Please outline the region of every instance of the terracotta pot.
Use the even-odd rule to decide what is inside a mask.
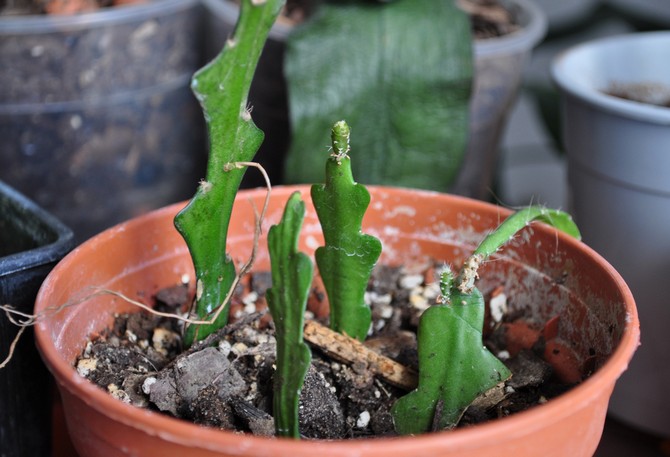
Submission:
[[[551,321],[556,340],[570,349],[579,369],[596,367],[595,373],[575,388],[548,403],[510,417],[467,429],[404,438],[324,442],[261,438],[205,428],[122,403],[78,375],[72,365],[86,343],[87,336],[111,324],[114,313],[130,310],[131,306],[112,296],[101,296],[65,310],[40,324],[36,330],[38,346],[61,389],[66,417],[73,443],[82,457],[179,455],[184,456],[385,456],[430,455],[484,456],[499,455],[592,456],[601,436],[608,401],[615,382],[626,367],[639,341],[638,322],[634,301],[625,283],[613,268],[586,245],[540,226],[535,226],[502,252],[501,260],[486,264],[480,286],[485,291],[504,284],[511,309],[524,308],[527,318],[540,324]],[[158,289],[179,283],[184,274],[194,277],[187,249],[171,223],[181,205],[174,205],[119,225],[86,242],[63,260],[46,280],[36,301],[37,312],[91,293],[89,286],[101,286],[149,301]],[[372,201],[363,229],[380,237],[384,244],[383,261],[398,264],[411,255],[423,253],[457,263],[474,248],[475,243],[508,212],[493,205],[443,194],[390,188],[371,187]],[[229,240],[232,257],[245,260],[249,252],[253,221],[252,200],[259,207],[265,194],[263,189],[239,193]],[[274,188],[266,226],[279,220],[286,199],[294,189],[300,189],[309,206],[301,241],[301,249],[311,252],[320,241],[320,230],[306,187]],[[259,269],[269,266],[264,240],[256,264]]]

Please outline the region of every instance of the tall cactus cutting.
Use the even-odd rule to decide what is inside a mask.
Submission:
[[[418,333],[419,363],[419,384],[417,389],[397,401],[392,410],[396,430],[402,434],[414,434],[449,428],[455,425],[464,411],[475,398],[508,378],[511,374],[504,364],[485,348],[482,341],[485,305],[481,292],[474,286],[479,265],[508,241],[521,229],[535,220],[543,221],[575,237],[580,238],[579,231],[569,215],[560,211],[534,206],[520,211],[507,218],[496,230],[485,238],[471,256],[465,261],[459,276],[455,279],[450,271],[444,272],[441,279],[442,299],[443,304],[431,307],[421,317]]]
[[[343,121],[338,121],[332,129],[332,152],[326,163],[326,184],[312,185],[311,196],[324,233],[325,245],[316,250],[315,257],[330,302],[330,325],[332,329],[364,341],[371,323],[371,311],[364,301],[365,290],[373,268],[381,253],[381,242],[375,237],[362,233],[361,228],[363,217],[370,202],[370,194],[364,186],[354,182],[351,169],[351,162],[348,154],[350,131],[348,125]]]
[[[272,286],[267,293],[268,304],[275,324],[277,345],[276,365],[277,369],[273,380],[274,386],[273,409],[277,435],[299,438],[298,419],[299,396],[311,359],[311,352],[303,340],[304,315],[313,273],[313,266],[308,256],[298,251],[298,239],[305,212],[305,205],[297,191],[288,200],[280,223],[271,227],[268,236],[268,245],[271,261]]]
[[[186,241],[194,263],[196,275],[196,298],[193,313],[201,319],[210,319],[221,305],[226,307],[214,323],[209,325],[188,325],[185,331],[184,342],[188,346],[226,324],[228,317],[228,303],[223,303],[235,279],[235,267],[232,261],[226,254],[227,233],[234,200],[245,170],[230,165],[236,162],[251,161],[263,140],[263,133],[253,123],[247,105],[248,93],[257,63],[270,29],[286,0],[242,0],[239,19],[233,35],[228,39],[222,52],[210,63],[195,74],[192,81],[192,88],[202,107],[207,123],[211,146],[206,177],[189,203],[175,218],[175,225]]]

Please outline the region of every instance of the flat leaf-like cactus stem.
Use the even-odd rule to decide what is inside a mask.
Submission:
[[[494,231],[485,237],[472,254],[464,263],[456,283],[461,292],[468,293],[472,291],[477,275],[477,270],[480,264],[496,252],[516,235],[522,229],[535,221],[543,222],[577,239],[581,239],[580,231],[569,214],[562,211],[548,208],[538,205],[532,205],[517,211],[504,220]]]
[[[193,199],[175,218],[175,225],[186,241],[192,257],[196,273],[196,301],[194,307],[195,314],[201,319],[207,319],[222,305],[235,277],[235,266],[226,254],[226,244],[229,222],[236,193],[246,169],[232,168],[227,164],[252,160],[263,140],[263,133],[253,124],[247,105],[248,93],[257,63],[270,29],[286,0],[242,0],[240,16],[233,35],[228,39],[222,52],[210,63],[196,73],[192,81],[192,88],[202,107],[207,124],[210,141],[210,151],[206,179],[200,185]],[[225,309],[213,325],[188,325],[183,340],[188,347],[195,339],[201,339],[226,324],[229,310]]]
[[[396,429],[401,434],[415,434],[450,428],[456,424],[464,411],[477,397],[509,378],[511,374],[504,364],[486,349],[482,340],[482,331],[485,311],[484,300],[480,292],[476,289],[471,295],[451,294],[452,304],[433,306],[427,309],[421,317],[418,333],[419,363],[419,385],[416,390],[399,399],[393,406],[392,412]]]
[[[333,150],[326,164],[326,183],[311,186],[311,195],[324,235],[325,245],[316,249],[315,258],[328,296],[330,307],[330,327],[334,330],[360,340],[364,340],[371,324],[371,312],[369,306],[365,304],[364,295],[372,270],[381,253],[381,242],[371,235],[363,234],[361,228],[364,215],[370,202],[370,194],[364,186],[354,182],[349,154],[349,129],[345,121],[339,121],[332,129]]]
[[[484,347],[482,338],[485,304],[481,293],[475,286],[479,265],[515,236],[517,232],[536,220],[544,222],[576,238],[580,238],[579,230],[567,213],[538,206],[530,206],[511,215],[482,241],[472,255],[466,259],[458,277],[454,281],[452,272],[448,271],[441,275],[441,304],[430,308],[421,316],[418,333],[419,371],[419,383],[417,389],[397,401],[392,410],[396,430],[401,434],[414,434],[454,427],[466,408],[479,396],[509,378],[511,374],[504,364]]]
[[[272,286],[267,292],[268,304],[275,324],[277,345],[276,366],[273,383],[274,387],[273,408],[276,432],[278,436],[300,437],[298,425],[299,397],[311,360],[311,352],[303,340],[304,315],[306,310],[307,300],[313,277],[313,265],[308,256],[298,250],[298,240],[305,213],[305,205],[297,191],[291,195],[286,205],[283,217],[280,223],[271,227],[268,234],[268,245],[271,263]]]

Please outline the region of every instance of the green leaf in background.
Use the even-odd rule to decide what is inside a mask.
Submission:
[[[254,72],[268,33],[286,0],[267,0],[263,2],[243,0],[239,19],[233,36],[228,40],[222,52],[210,63],[195,74],[192,81],[192,88],[202,107],[207,124],[210,141],[210,149],[206,180],[202,182],[193,199],[175,218],[175,225],[186,241],[195,266],[197,293],[194,313],[201,319],[207,319],[222,305],[235,277],[235,266],[226,254],[226,243],[229,222],[235,197],[245,170],[236,168],[229,171],[225,165],[240,161],[251,161],[263,140],[263,133],[255,126],[247,109],[247,97]],[[188,346],[226,324],[229,310],[225,309],[212,325],[188,325],[185,330],[184,343]]]
[[[352,167],[359,181],[368,184],[384,184],[440,190],[446,190],[460,167],[468,136],[468,107],[472,75],[472,42],[469,17],[450,1],[420,0],[398,0],[390,3],[360,2],[324,3],[316,15],[289,36],[285,66],[288,84],[293,142],[284,168],[287,182],[319,182],[323,164],[315,151],[328,146],[327,132],[333,119],[345,118],[355,133],[351,148],[362,153],[352,156]]]
[[[272,286],[267,292],[268,304],[275,324],[277,345],[276,370],[273,383],[274,387],[273,406],[276,432],[278,436],[300,437],[298,423],[299,395],[311,361],[311,352],[303,340],[304,314],[306,310],[308,296],[313,276],[313,266],[308,256],[298,250],[298,240],[305,213],[305,205],[298,192],[294,192],[287,202],[281,222],[271,227],[268,234],[268,245],[271,262]]]
[[[316,249],[315,258],[328,296],[330,307],[330,327],[334,330],[362,341],[367,335],[371,322],[371,312],[364,300],[365,291],[373,268],[381,253],[381,243],[377,238],[361,233],[362,220],[370,202],[370,194],[363,185],[355,183],[353,179],[349,154],[349,128],[344,121],[339,121],[332,129],[332,142],[333,152],[326,162],[326,184],[314,184],[311,189],[311,195],[324,235],[326,245]]]

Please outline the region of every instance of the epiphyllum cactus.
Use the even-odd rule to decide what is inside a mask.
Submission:
[[[482,341],[485,307],[483,296],[475,286],[479,266],[524,227],[535,220],[543,221],[579,239],[580,233],[569,215],[560,211],[534,206],[515,213],[504,221],[496,230],[485,238],[474,252],[464,263],[460,273],[455,280],[451,271],[445,271],[441,276],[441,303],[426,310],[421,317],[418,333],[419,369],[419,384],[417,389],[397,401],[392,410],[396,429],[400,434],[414,434],[454,427],[465,409],[479,396],[509,378],[511,374],[504,364],[485,348]]]
[[[187,346],[225,325],[228,317],[228,296],[236,279],[235,266],[225,253],[228,227],[235,197],[244,172],[241,164],[253,158],[263,138],[262,132],[253,125],[247,106],[247,96],[256,65],[269,31],[285,0],[243,0],[236,30],[220,55],[193,77],[193,88],[204,110],[211,140],[211,150],[206,178],[187,207],[176,216],[175,225],[187,242],[196,270],[196,299],[193,312],[200,320],[215,320],[211,324],[190,325],[185,329],[184,341]],[[456,278],[448,271],[442,277],[442,302],[423,313],[419,328],[419,383],[417,388],[394,405],[393,414],[397,431],[406,434],[447,428],[455,424],[462,413],[475,398],[510,376],[508,369],[482,346],[482,330],[484,315],[484,299],[474,285],[479,265],[530,222],[539,219],[578,237],[579,233],[569,216],[559,211],[531,207],[512,216],[482,242]],[[349,155],[349,127],[340,121],[332,130],[333,151],[326,164],[326,184],[312,186],[312,198],[323,229],[326,244],[315,253],[331,306],[331,327],[362,341],[370,327],[370,309],[364,304],[363,295],[373,267],[381,252],[381,243],[376,238],[361,233],[362,220],[371,198],[365,187],[353,181]],[[289,199],[282,221],[271,229],[268,239],[271,256],[273,285],[267,294],[275,323],[278,349],[274,412],[279,435],[299,436],[297,416],[299,395],[311,358],[302,338],[305,305],[314,267],[308,258],[297,250],[297,242],[304,215],[304,204],[296,193]]]
[[[315,257],[329,299],[330,309],[330,325],[332,329],[362,341],[367,335],[371,322],[371,310],[364,300],[365,291],[373,268],[381,253],[382,247],[381,242],[376,238],[361,232],[362,221],[370,201],[370,194],[364,186],[354,182],[351,169],[351,160],[348,154],[350,133],[348,125],[343,121],[338,121],[332,129],[332,152],[326,163],[326,184],[314,184],[311,189],[311,195],[323,232],[326,245],[316,249]]]
[[[326,162],[326,183],[312,186],[311,192],[314,205],[321,223],[326,245],[317,249],[315,255],[329,297],[331,327],[335,330],[361,340],[365,339],[371,322],[371,311],[364,301],[364,294],[373,267],[381,252],[381,244],[378,239],[361,233],[362,220],[370,201],[370,195],[365,187],[354,182],[349,159],[349,128],[344,121],[338,121],[332,129],[332,153]],[[274,391],[273,408],[277,435],[299,438],[298,419],[299,396],[311,359],[311,354],[303,339],[304,316],[314,268],[309,258],[297,248],[299,234],[304,217],[305,205],[297,191],[289,198],[281,222],[269,229],[268,244],[271,260],[272,286],[268,291],[268,304],[275,324],[277,345],[277,370],[274,377]]]
[[[192,88],[201,104],[207,123],[211,148],[208,163],[206,179],[202,181],[196,194],[186,207],[175,217],[175,225],[186,241],[194,263],[196,275],[196,299],[192,313],[202,320],[210,320],[221,306],[225,306],[212,325],[188,325],[185,331],[184,343],[188,346],[226,324],[228,317],[228,303],[224,303],[236,276],[235,267],[232,261],[226,254],[227,233],[234,200],[245,171],[235,163],[251,161],[263,140],[263,132],[254,125],[247,106],[248,93],[257,63],[270,29],[286,0],[242,0],[239,19],[234,34],[228,39],[222,52],[210,63],[195,74],[192,83]]]
[[[271,227],[268,236],[268,245],[271,261],[272,286],[267,292],[267,299],[275,326],[275,336],[277,343],[276,366],[273,382],[274,386],[273,411],[277,435],[299,438],[298,419],[299,397],[311,360],[311,352],[303,340],[304,315],[306,310],[307,300],[313,277],[313,265],[308,256],[298,250],[298,240],[305,213],[305,206],[298,192],[294,192],[288,200],[281,222]]]

